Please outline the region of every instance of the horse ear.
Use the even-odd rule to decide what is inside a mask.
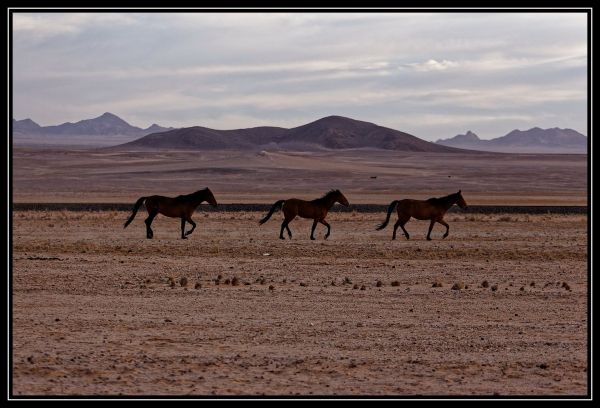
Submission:
[[[459,189],[458,193],[461,193],[461,190]]]

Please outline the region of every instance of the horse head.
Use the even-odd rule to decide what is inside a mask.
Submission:
[[[463,197],[462,198],[461,190],[460,190],[456,193],[457,197],[457,205],[461,208],[465,209],[467,208],[467,204]]]
[[[205,190],[207,195],[206,200],[208,203],[214,207],[217,207],[217,202],[213,194],[208,187]]]
[[[349,206],[349,203],[345,196],[339,191],[341,190],[335,190],[336,194],[336,201],[343,205],[347,207]]]

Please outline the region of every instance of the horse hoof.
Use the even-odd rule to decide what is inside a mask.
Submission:
[[[311,240],[315,240],[317,238],[311,237],[310,238]]]
[[[187,236],[182,236],[182,239],[188,239]]]
[[[427,240],[429,241],[433,240],[431,238],[427,237]]]
[[[286,239],[282,236],[280,236],[279,239],[284,240]]]

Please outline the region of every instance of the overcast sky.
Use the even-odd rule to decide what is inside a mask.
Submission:
[[[134,125],[145,128],[153,123],[176,127],[199,125],[223,130],[266,125],[295,127],[329,115],[341,115],[401,130],[431,141],[472,130],[484,139],[502,136],[514,129],[526,130],[534,126],[572,128],[587,136],[587,21],[585,13],[258,13],[223,14],[213,13],[35,13],[13,13],[13,118],[30,118],[43,126],[96,117],[108,110]]]

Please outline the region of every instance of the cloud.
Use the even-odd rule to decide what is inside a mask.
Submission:
[[[38,14],[22,13],[15,11],[13,15],[13,31],[16,38],[28,38],[34,40],[40,40],[55,36],[67,34],[73,35],[81,32],[87,28],[95,26],[101,26],[120,24],[132,25],[136,23],[135,15],[120,13],[44,13]]]
[[[405,118],[405,122],[390,121],[420,134],[419,129],[443,133],[442,126],[460,126],[459,122],[507,126],[552,119],[558,127],[584,127],[587,115],[587,27],[584,13],[342,13],[216,13],[205,10],[197,13],[33,13],[13,11],[13,53],[11,57],[14,115],[50,124],[96,116],[108,110],[132,118],[148,118],[148,125],[161,119],[167,126],[203,125],[225,129],[248,119],[253,124],[297,125],[330,114],[340,114],[374,122],[395,117]]]
[[[459,66],[459,65],[456,61],[443,60],[439,62],[434,59],[429,59],[428,61],[421,63],[413,63],[405,64],[404,67],[408,67],[420,72],[438,71],[442,71]]]

